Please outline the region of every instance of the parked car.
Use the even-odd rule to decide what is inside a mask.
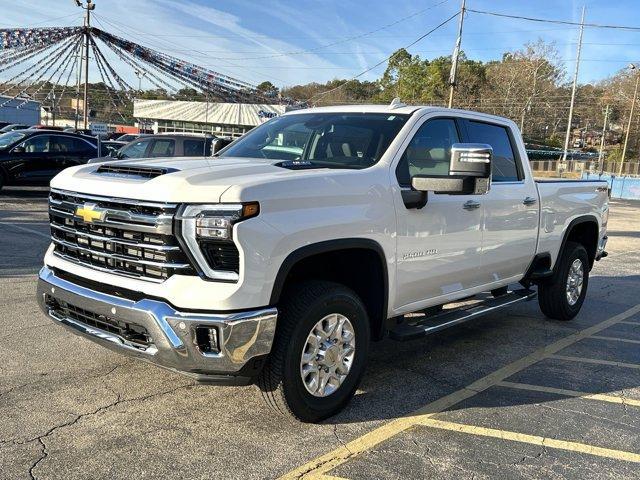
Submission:
[[[27,125],[21,124],[10,124],[0,128],[0,133],[4,133],[9,132],[16,130],[21,130],[31,128]]]
[[[160,157],[194,157],[211,156],[213,138],[195,134],[191,135],[185,134],[160,134],[158,135],[150,135],[139,138],[122,146],[119,150],[110,153],[106,156],[90,159],[88,163],[102,162],[115,159],[136,159]]]
[[[65,131],[69,130],[64,127],[58,126],[49,126],[41,124],[37,124],[30,127],[32,129],[41,129],[59,131]]]
[[[549,318],[566,321],[576,317],[585,299],[592,265],[606,254],[608,204],[606,181],[534,180],[521,136],[514,121],[486,114],[436,107],[392,106],[342,106],[293,111],[263,123],[229,146],[215,159],[152,159],[80,166],[65,170],[52,181],[51,203],[52,245],[46,254],[38,285],[39,306],[54,322],[115,351],[178,371],[196,380],[226,384],[256,382],[273,411],[313,423],[334,414],[348,403],[363,376],[371,341],[416,339],[538,296],[540,309]],[[469,300],[436,313],[445,304]],[[73,350],[61,348],[61,355],[74,356]]]
[[[97,158],[113,159],[119,149],[126,145],[127,143],[115,141],[108,140],[104,141],[101,141],[100,144],[101,153],[102,157]],[[91,161],[96,159],[90,159],[87,163],[94,163]]]
[[[91,129],[83,129],[79,128],[77,129],[73,127],[68,127],[63,129],[63,131],[73,133],[77,133],[83,135],[92,136],[96,136],[92,133]]]
[[[134,140],[142,137],[149,136],[149,134],[124,134],[116,138],[120,141],[128,143]]]
[[[48,185],[51,179],[65,168],[85,163],[90,158],[97,154],[96,139],[69,133],[40,129],[21,129],[0,135],[0,189],[6,185]]]

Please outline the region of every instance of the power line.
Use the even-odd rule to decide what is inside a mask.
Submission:
[[[371,35],[380,31],[385,30],[405,21],[415,17],[444,4],[451,0],[443,0],[439,2],[419,11],[401,18],[393,22],[372,30],[356,35],[347,37],[337,41],[309,49],[287,52],[283,52],[249,58],[239,58],[236,60],[259,59],[276,58],[276,57],[315,53],[323,49],[360,39]]]
[[[582,23],[577,22],[553,19],[547,19],[515,15],[507,14],[495,12],[471,9],[467,9],[468,12],[485,15],[522,20],[545,23],[578,26]],[[640,27],[627,26],[621,25],[613,25],[590,23],[584,23],[584,27],[611,29],[616,29],[632,31],[640,31]]]
[[[393,56],[395,52],[394,52],[381,61],[370,67],[334,88],[327,91],[316,94],[312,96],[309,100],[310,101],[317,97],[324,96],[345,86],[345,85],[358,78],[388,61]],[[402,48],[406,49],[405,50],[418,43],[429,35],[448,23],[459,15],[459,12],[457,12],[409,44]]]

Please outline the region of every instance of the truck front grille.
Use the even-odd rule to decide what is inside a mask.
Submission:
[[[52,189],[49,200],[49,213],[54,254],[67,260],[99,270],[150,281],[162,282],[175,273],[194,276],[195,272],[173,233],[173,219],[176,209],[176,205],[107,198],[61,191]]]

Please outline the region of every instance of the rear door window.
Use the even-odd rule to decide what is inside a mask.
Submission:
[[[204,151],[204,140],[184,140],[183,143],[184,156],[202,156],[206,154]]]
[[[50,151],[57,153],[69,153],[76,154],[83,153],[96,149],[84,141],[78,138],[61,135],[52,135],[50,142]]]
[[[159,139],[155,140],[151,147],[149,157],[170,157],[174,156],[175,150],[175,140],[171,139]]]
[[[476,121],[466,121],[468,140],[471,143],[480,143],[489,144],[493,148],[492,171],[492,182],[498,182],[517,181],[521,179],[517,163],[516,157],[507,128],[503,126]]]

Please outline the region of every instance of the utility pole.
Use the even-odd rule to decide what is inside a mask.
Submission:
[[[75,130],[79,129],[78,128],[79,112],[80,90],[80,86],[82,65],[82,60],[81,51],[82,45],[78,44],[78,49],[76,53],[77,64],[76,81],[76,93],[74,125]]]
[[[466,6],[466,0],[462,0],[459,22],[458,27],[458,34],[454,50],[452,54],[452,64],[451,68],[449,81],[450,85],[450,91],[448,104],[448,108],[452,108],[454,91],[456,83],[458,62],[461,44],[464,17]]]
[[[583,6],[580,26],[576,60],[572,89],[571,99],[568,122],[563,153],[563,162],[567,161],[567,152],[569,147],[572,125],[572,121],[575,98],[578,76],[581,52],[584,27],[585,13],[586,7]]]
[[[601,174],[604,168],[603,159],[604,154],[605,138],[608,120],[610,106],[606,105],[604,120],[599,152],[598,161],[598,165]]]
[[[90,19],[90,12],[95,9],[95,4],[90,0],[86,0],[86,6],[82,4],[82,0],[75,0],[76,5],[84,9],[85,10],[84,25],[84,88],[83,97],[84,129],[88,129],[88,119],[89,115],[88,100],[88,86],[89,64],[90,30],[91,32]]]
[[[640,73],[635,72],[636,79],[633,97],[630,111],[629,115],[628,122],[622,154],[618,173],[618,177],[622,175],[623,167],[625,160],[629,137],[634,110],[638,91],[638,86],[640,79]],[[630,64],[629,69],[636,72],[637,68],[634,64]]]

